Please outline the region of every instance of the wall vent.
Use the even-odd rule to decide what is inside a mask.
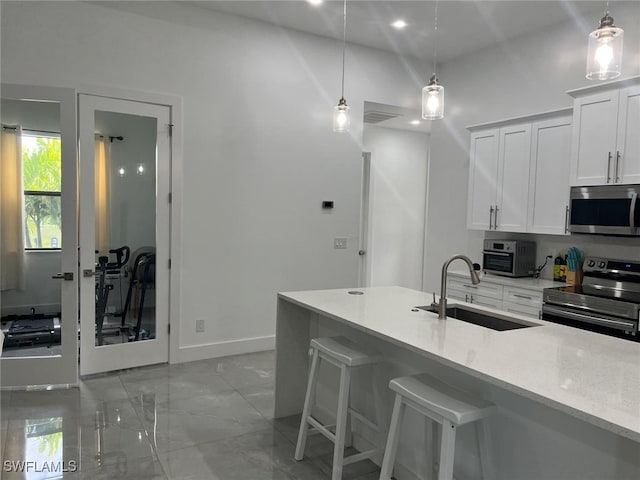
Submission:
[[[364,114],[364,123],[374,124],[398,117],[400,115],[392,113],[376,111],[366,111]]]

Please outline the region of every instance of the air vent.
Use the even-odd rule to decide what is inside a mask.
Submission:
[[[367,111],[364,115],[364,123],[374,124],[398,117],[400,115],[392,113],[376,111]]]

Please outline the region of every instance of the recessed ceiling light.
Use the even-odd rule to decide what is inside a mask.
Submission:
[[[409,123],[412,125],[419,125],[421,124],[420,120],[413,120]]]
[[[399,30],[403,29],[408,25],[407,22],[401,19],[399,19],[390,24],[392,25],[391,26]]]
[[[322,4],[324,0],[307,0],[308,3],[314,6],[318,6]]]

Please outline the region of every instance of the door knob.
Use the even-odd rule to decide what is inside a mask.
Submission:
[[[75,275],[71,272],[65,272],[63,273],[58,273],[52,276],[52,279],[56,279],[68,281],[73,281]]]
[[[359,250],[358,253],[358,255],[362,256],[366,254],[366,251],[364,250]]]

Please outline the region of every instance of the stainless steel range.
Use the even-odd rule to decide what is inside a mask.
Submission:
[[[544,300],[542,318],[549,321],[636,341],[640,341],[639,327],[640,315],[640,262],[632,262],[623,260],[592,257],[586,257],[584,264],[584,278],[582,286],[568,286],[545,289],[542,296]]]

